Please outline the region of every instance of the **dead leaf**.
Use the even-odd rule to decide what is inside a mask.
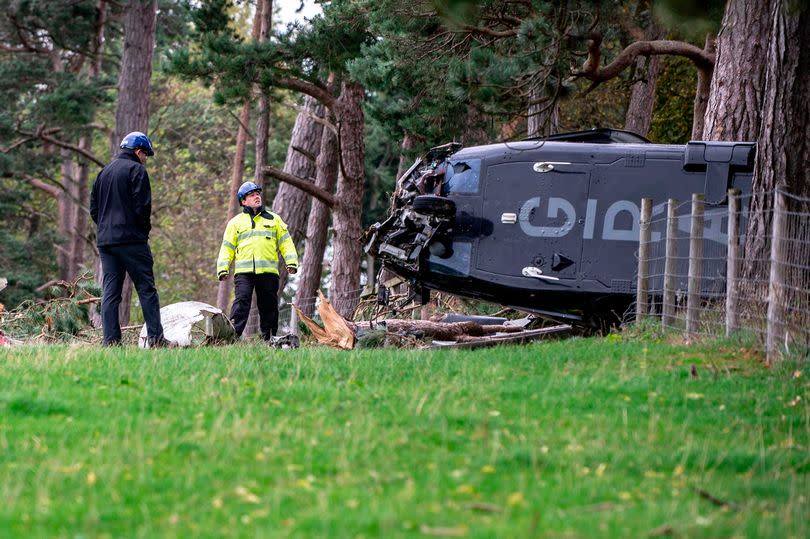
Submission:
[[[466,536],[469,530],[467,526],[447,527],[431,527],[424,525],[420,525],[420,532],[426,535],[444,537],[462,537]]]

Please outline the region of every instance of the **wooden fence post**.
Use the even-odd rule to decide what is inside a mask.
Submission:
[[[290,312],[289,333],[295,336],[299,336],[298,317],[297,311],[293,307],[292,302],[290,305]]]
[[[740,191],[735,189],[728,189],[728,225],[727,234],[728,238],[727,257],[726,307],[726,336],[729,336],[739,328],[738,317],[738,308],[739,288],[738,284],[739,272],[740,232],[739,228],[740,216]]]
[[[781,357],[780,341],[784,333],[785,309],[785,269],[783,263],[785,259],[785,227],[787,219],[785,215],[786,207],[785,194],[776,189],[774,193],[774,202],[772,226],[769,288],[768,299],[767,335],[766,346],[766,362],[770,365]]]
[[[692,198],[692,209],[690,235],[690,243],[687,300],[687,337],[692,338],[696,335],[698,330],[701,289],[701,279],[703,251],[704,205],[704,195],[700,193],[693,193]]]
[[[638,274],[637,285],[636,320],[638,322],[649,313],[649,268],[651,245],[651,230],[652,198],[643,198],[641,201],[641,211],[639,223],[639,230],[640,232],[639,241]]]
[[[670,198],[667,204],[666,250],[663,286],[662,327],[665,329],[673,325],[675,320],[675,274],[677,266],[677,256],[678,252],[677,235],[677,209],[678,203],[676,199]]]

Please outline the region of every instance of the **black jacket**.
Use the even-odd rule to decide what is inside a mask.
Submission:
[[[132,243],[146,243],[151,229],[151,188],[148,173],[133,151],[125,149],[99,173],[93,185],[91,196],[90,213],[93,220],[97,225],[97,245],[102,246]]]

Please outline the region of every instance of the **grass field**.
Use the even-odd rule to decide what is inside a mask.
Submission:
[[[336,351],[312,348],[279,352],[258,345],[159,351],[58,346],[0,350],[0,535],[31,537],[243,537],[418,537],[441,536],[492,537],[806,537],[810,535],[810,373],[807,363],[766,370],[757,359],[734,345],[686,346],[615,336],[473,351]]]

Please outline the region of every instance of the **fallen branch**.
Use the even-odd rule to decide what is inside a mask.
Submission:
[[[514,333],[499,335],[477,336],[463,335],[458,337],[456,341],[442,342],[440,339],[433,342],[433,348],[446,348],[450,347],[461,348],[474,348],[494,346],[501,344],[521,344],[555,335],[569,332],[572,329],[570,325],[565,324],[534,330],[526,330]]]
[[[476,323],[467,321],[463,322],[447,323],[435,322],[424,320],[411,320],[389,319],[380,322],[386,326],[388,333],[412,333],[421,332],[426,336],[441,340],[456,340],[462,336],[467,335],[474,335],[479,336],[484,335],[484,330],[482,325]]]

